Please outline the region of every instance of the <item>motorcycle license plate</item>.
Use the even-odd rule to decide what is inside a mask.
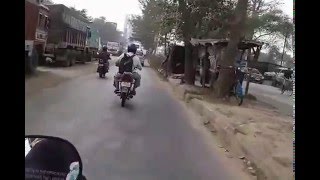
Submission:
[[[97,65],[100,67],[105,66],[102,64]]]
[[[121,86],[126,87],[131,87],[131,83],[127,82],[121,82]]]
[[[122,87],[121,90],[121,92],[127,93],[128,92],[128,88],[126,87]]]

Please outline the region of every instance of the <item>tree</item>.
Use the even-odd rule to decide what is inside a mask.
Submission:
[[[79,13],[79,15],[80,15],[89,21],[92,21],[93,18],[92,17],[87,15],[87,9],[78,10],[74,7],[69,7],[70,9],[74,11]]]
[[[54,4],[52,0],[43,0],[43,2],[42,3],[46,5],[50,5]]]
[[[105,43],[109,41],[120,42],[121,40],[121,32],[117,31],[117,30],[113,23],[109,22],[106,22],[106,18],[104,17],[100,17],[94,19],[91,25],[92,27],[98,30],[102,42]]]
[[[171,33],[177,23],[177,5],[171,1],[165,0],[139,0],[142,7],[142,16],[133,16],[130,21],[133,29],[133,37],[130,39],[138,40],[142,43],[144,47],[154,49],[157,43],[166,45],[167,41],[167,37],[169,33]],[[159,42],[155,42],[155,39],[159,39]]]
[[[233,14],[234,4],[234,0],[195,0],[191,1],[185,0],[178,0],[178,9],[181,14],[181,22],[180,26],[183,38],[185,45],[185,80],[187,84],[194,84],[195,76],[195,62],[197,57],[196,52],[192,52],[191,48],[190,39],[191,37],[204,38],[225,38],[227,37],[231,27],[229,21]],[[191,55],[192,54],[194,55],[192,60]]]
[[[166,45],[167,41],[167,35],[174,32],[176,38],[184,41],[185,47],[185,80],[187,84],[194,84],[195,76],[195,71],[196,51],[192,51],[190,40],[192,38],[225,38],[230,37],[230,42],[224,54],[223,60],[227,64],[233,65],[234,55],[238,52],[237,48],[234,48],[241,38],[245,38],[260,40],[265,37],[269,37],[269,42],[273,41],[281,36],[282,40],[290,36],[284,36],[284,19],[283,12],[277,9],[278,1],[267,2],[266,0],[248,0],[246,3],[241,0],[236,4],[234,0],[139,0],[142,7],[142,16],[137,16],[133,18],[132,22],[134,38],[141,41],[145,47],[154,47],[158,43]],[[220,82],[221,88],[215,87],[215,89],[220,89],[218,94],[225,94],[228,82],[225,84]],[[289,49],[290,38],[287,38],[285,49]],[[244,11],[241,3],[248,4]],[[245,24],[240,23],[239,17],[243,19]],[[244,14],[250,17],[244,19]],[[227,81],[231,81],[230,77]],[[240,17],[239,13],[243,14]]]
[[[278,64],[278,60],[280,60],[281,56],[281,54],[279,48],[276,46],[274,45],[270,47],[268,53],[267,60],[268,62]]]
[[[247,9],[248,5],[248,0],[238,0],[234,13],[233,21],[231,22],[230,39],[227,46],[225,51],[223,54],[222,58],[221,65],[225,67],[234,65],[234,60],[236,57],[238,53],[238,45],[240,41],[241,41],[245,34],[246,28]],[[232,85],[234,81],[234,72],[232,71],[224,71],[222,70],[219,75],[217,82],[216,82],[214,87],[216,96],[221,98],[226,96],[229,92]]]
[[[284,15],[284,13],[277,7],[281,4],[279,0],[268,1],[266,0],[249,0],[249,4],[248,13],[249,16],[247,26],[247,31],[246,38],[255,40],[264,41],[266,44],[265,48],[269,48],[275,44],[279,44],[279,38],[283,43],[283,56],[287,50],[292,50],[292,42],[293,24],[291,19]]]
[[[150,21],[152,21],[151,19],[145,16],[144,17],[138,16],[134,16],[130,21],[132,25],[133,33],[132,37],[131,38],[130,36],[131,40],[136,40],[141,42],[143,46],[149,49],[150,48],[154,49],[155,48],[154,44],[155,32]]]
[[[292,46],[293,30],[293,23],[289,17],[285,16],[284,15],[283,19],[280,24],[279,27],[280,37],[281,35],[284,39],[283,48],[281,59],[281,66],[283,63],[285,53],[286,55],[286,50],[292,50]]]

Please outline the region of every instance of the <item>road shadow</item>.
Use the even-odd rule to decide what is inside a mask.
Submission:
[[[137,107],[136,108],[137,104],[134,103],[134,98],[129,100],[126,100],[125,105],[124,107],[121,107],[121,101],[120,97],[116,95],[117,97],[114,101],[112,107],[112,109],[117,109],[117,111],[120,110],[124,112],[126,111],[127,112],[132,112],[136,111]]]
[[[97,74],[96,78],[99,80],[108,80],[112,78],[106,76],[102,78],[99,77],[99,74]]]
[[[134,111],[136,109],[134,105],[134,104],[131,103],[131,100],[127,100],[125,106],[121,108],[131,111]]]

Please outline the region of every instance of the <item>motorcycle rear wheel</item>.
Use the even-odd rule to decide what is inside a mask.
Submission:
[[[125,93],[121,93],[121,107],[124,107],[125,105],[126,98],[126,94]]]

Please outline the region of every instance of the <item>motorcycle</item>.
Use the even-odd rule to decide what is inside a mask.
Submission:
[[[104,63],[102,59],[99,59],[99,61],[97,71],[99,73],[99,77],[101,78],[105,78],[105,74],[108,72],[109,68],[109,63],[107,62],[108,63]]]
[[[124,107],[125,105],[126,100],[133,98],[133,94],[132,94],[134,86],[135,81],[131,72],[124,72],[121,76],[119,82],[118,80],[119,86],[119,91],[117,93],[118,96],[120,96],[121,102],[121,106]]]
[[[109,55],[108,54],[107,61],[105,64],[99,55],[98,54],[99,60],[97,71],[98,74],[99,72],[99,77],[101,78],[105,78],[106,76],[106,74],[109,70],[109,60],[111,59]]]
[[[38,179],[54,179],[77,180],[86,180],[86,176],[82,175],[82,171],[83,167],[81,158],[76,148],[68,141],[64,139],[57,137],[37,135],[26,135],[25,138],[25,180]]]

